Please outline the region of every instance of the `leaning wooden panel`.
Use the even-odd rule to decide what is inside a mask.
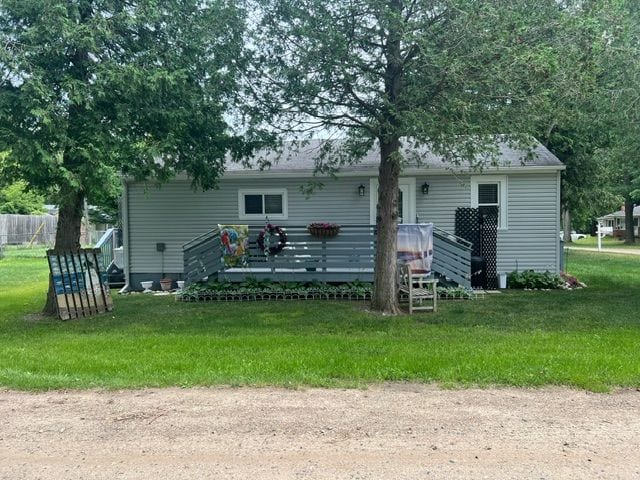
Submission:
[[[58,317],[64,320],[73,318],[86,317],[112,310],[113,306],[112,300],[107,283],[107,272],[102,271],[100,257],[101,253],[99,249],[80,249],[76,251],[65,251],[47,250],[47,257],[56,298]]]

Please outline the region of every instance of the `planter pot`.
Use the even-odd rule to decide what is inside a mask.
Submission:
[[[322,227],[308,227],[308,230],[311,235],[315,237],[333,237],[337,236],[340,230],[340,227],[320,228]]]
[[[151,289],[153,285],[153,281],[144,281],[140,282],[141,285],[144,290],[144,293],[149,293],[152,291]]]
[[[172,289],[173,285],[173,280],[171,279],[162,279],[161,281],[160,279],[160,284],[162,291],[168,291]]]

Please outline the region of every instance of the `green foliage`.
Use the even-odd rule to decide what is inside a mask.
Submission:
[[[366,153],[374,140],[384,141],[401,137],[405,143],[428,144],[431,149],[453,163],[476,166],[477,154],[484,151],[495,154],[496,133],[537,133],[536,119],[551,112],[550,89],[558,82],[560,58],[556,51],[565,39],[562,33],[562,9],[552,0],[533,3],[524,1],[482,2],[467,0],[428,2],[324,2],[320,0],[257,0],[249,3],[261,16],[252,34],[255,39],[251,92],[264,109],[275,114],[269,117],[279,128],[300,133],[315,128],[345,132],[350,140],[342,146],[342,155],[326,150],[318,152],[322,160],[318,167],[325,171],[357,160]]]
[[[20,214],[24,215],[44,213],[44,196],[34,191],[29,189],[29,185],[24,181],[18,181],[0,189],[0,213],[11,214]]]
[[[458,286],[456,287],[449,287],[445,286],[437,285],[438,298],[443,299],[461,299],[468,300],[473,299],[475,294],[473,290],[468,288]]]
[[[503,140],[525,148],[532,146],[531,134],[537,133],[538,122],[554,108],[550,93],[559,80],[560,45],[565,39],[561,28],[564,9],[554,0],[481,2],[474,0],[414,2],[365,0],[354,2],[327,2],[323,0],[245,0],[258,19],[250,33],[252,37],[248,93],[253,100],[246,107],[256,120],[269,120],[275,128],[304,140],[308,135],[341,136],[345,141],[327,143],[318,151],[317,168],[320,173],[333,174],[342,166],[360,161],[375,145],[381,156],[377,210],[378,238],[375,272],[374,308],[394,313],[394,286],[387,280],[395,277],[395,263],[383,260],[395,254],[398,175],[407,161],[420,162],[420,155],[403,153],[428,148],[455,168],[481,169],[493,165],[501,153],[497,145]]]
[[[371,283],[362,282],[357,280],[349,283],[334,285],[316,281],[310,282],[274,282],[267,279],[261,280],[253,278],[248,278],[244,281],[236,284],[226,281],[216,281],[205,283],[195,283],[184,288],[181,297],[188,300],[194,299],[241,299],[247,295],[253,295],[254,299],[263,296],[283,294],[282,298],[291,298],[295,297],[312,298],[321,294],[324,298],[342,298],[343,296],[355,298],[367,298],[371,295],[372,287]]]
[[[604,158],[609,167],[610,190],[623,200],[628,214],[626,221],[626,242],[634,243],[631,211],[633,204],[640,201],[640,110],[640,64],[637,60],[640,53],[640,25],[637,20],[640,13],[640,5],[636,2],[617,0],[609,0],[601,12],[607,23],[608,27],[603,33],[607,43],[601,58],[603,74],[599,80],[603,94],[600,113],[605,118],[608,137],[608,141],[598,153]]]
[[[562,205],[571,214],[570,225],[563,226],[566,233],[574,229],[587,231],[595,218],[611,211],[640,187],[640,163],[637,159],[638,117],[638,98],[640,72],[637,60],[639,54],[640,30],[637,23],[638,3],[619,0],[579,1],[563,18],[563,31],[569,41],[563,43],[561,59],[563,73],[551,95],[555,108],[547,124],[541,123],[539,136],[567,167],[563,173]]]
[[[507,279],[508,288],[515,289],[558,289],[563,285],[563,281],[559,275],[549,272],[538,272],[531,270],[526,270],[521,272],[515,271],[508,274]]]
[[[134,177],[163,181],[180,172],[187,172],[196,186],[206,189],[214,187],[228,155],[236,158],[248,153],[261,139],[246,131],[239,135],[225,117],[233,108],[242,54],[244,13],[230,2],[203,2],[199,0],[133,1],[92,0],[75,1],[61,0],[3,0],[0,4],[0,70],[0,150],[10,151],[0,166],[0,177],[24,179],[38,189],[52,188],[54,201],[61,207],[60,228],[74,230],[66,221],[71,212],[76,214],[69,222],[79,222],[78,212],[85,197],[92,205],[107,206],[119,193],[119,172]]]

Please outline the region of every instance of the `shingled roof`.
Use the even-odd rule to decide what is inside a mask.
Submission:
[[[302,146],[298,146],[292,142],[285,142],[281,153],[268,151],[260,152],[256,155],[256,161],[248,165],[230,162],[226,166],[227,172],[249,172],[261,170],[259,164],[267,165],[262,169],[276,173],[312,172],[316,166],[316,160],[326,140],[312,140]],[[488,156],[478,158],[476,163],[487,169],[498,168],[546,167],[560,169],[564,168],[560,160],[541,144],[537,140],[531,151],[513,148],[506,143],[498,144],[500,154],[494,160]],[[422,148],[418,150],[410,150],[402,148],[404,158],[420,158],[419,162],[413,161],[408,161],[404,169],[427,169],[431,171],[443,170],[451,170],[451,164],[446,162],[442,157],[433,153],[427,148]],[[379,160],[379,150],[375,144],[364,157],[358,163],[340,166],[340,172],[360,172],[377,171]],[[464,166],[458,166],[457,170],[465,170]]]
[[[620,218],[625,218],[625,212],[624,210],[620,210],[608,214],[601,217],[598,217],[599,220],[603,219]],[[636,217],[640,217],[640,205],[633,207],[633,216]]]

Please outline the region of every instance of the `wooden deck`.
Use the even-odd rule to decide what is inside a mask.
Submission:
[[[283,226],[287,236],[286,246],[278,255],[266,256],[259,248],[256,240],[264,225],[249,225],[249,253],[247,266],[240,268],[226,268],[222,259],[223,247],[218,230],[215,229],[183,245],[185,284],[201,280],[206,277],[235,281],[241,281],[247,278],[268,279],[276,281],[317,281],[324,282],[373,281],[376,243],[375,225],[344,225],[336,237],[317,237],[310,235],[305,226]],[[462,285],[470,286],[470,245],[454,236],[434,229],[434,253],[433,270]]]

